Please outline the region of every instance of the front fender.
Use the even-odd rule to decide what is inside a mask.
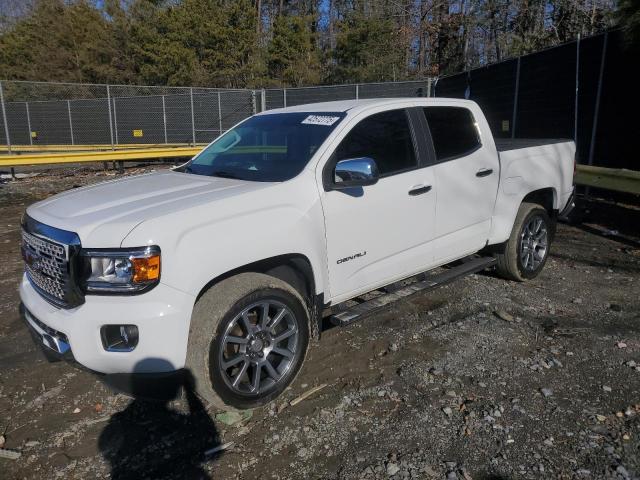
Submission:
[[[314,185],[305,185],[303,173],[300,178],[241,196],[195,207],[145,221],[136,227],[123,241],[123,246],[159,245],[162,251],[161,282],[195,296],[213,279],[230,271],[261,260],[281,255],[299,254],[304,256],[310,261],[317,293],[327,289],[324,225],[321,206]]]

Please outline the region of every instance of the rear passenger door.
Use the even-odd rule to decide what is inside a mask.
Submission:
[[[432,256],[429,243],[432,238],[435,212],[435,188],[432,169],[422,160],[422,150],[416,142],[415,123],[421,123],[418,111],[395,109],[372,114],[360,120],[339,143],[332,156],[323,169],[324,178],[321,199],[325,218],[330,294],[333,301],[338,302],[374,288],[420,271],[431,264]],[[379,167],[380,179],[373,185],[343,190],[332,190],[327,184],[327,175],[331,179],[337,161],[360,157],[371,157]]]
[[[499,165],[497,155],[483,145],[478,125],[471,110],[461,106],[428,106],[423,109],[434,152],[435,164],[433,168],[437,190],[437,199],[433,250],[436,263],[441,263],[473,253],[484,247],[489,234],[499,180]]]

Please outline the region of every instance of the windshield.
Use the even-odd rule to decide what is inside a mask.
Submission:
[[[187,164],[183,169],[186,173],[254,181],[271,182],[285,181],[299,174],[313,155],[343,117],[345,113],[304,113],[283,113],[254,116],[222,135]]]

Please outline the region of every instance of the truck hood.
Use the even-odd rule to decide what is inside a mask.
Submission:
[[[27,209],[27,214],[34,219],[50,226],[77,233],[83,245],[94,248],[112,248],[120,246],[123,240],[132,229],[146,220],[201,204],[212,202],[258,190],[274,184],[270,183],[253,182],[164,171],[125,178],[67,191],[32,205]]]

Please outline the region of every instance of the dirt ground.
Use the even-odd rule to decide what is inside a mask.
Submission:
[[[111,178],[113,174],[77,168],[0,184],[0,444],[22,455],[16,459],[0,458],[0,479],[175,478],[288,479],[311,478],[445,478],[449,479],[574,478],[640,478],[640,209],[601,201],[582,201],[573,225],[561,224],[546,269],[536,280],[523,284],[504,281],[488,273],[474,275],[429,293],[417,294],[351,326],[324,330],[320,343],[312,347],[298,380],[272,405],[241,415],[204,409],[196,398],[150,402],[115,393],[94,375],[66,363],[47,363],[19,318],[17,286],[23,271],[18,248],[20,216],[28,204],[68,188]],[[314,387],[325,386],[299,403],[291,402]],[[212,454],[210,449],[231,443],[222,453]]]

